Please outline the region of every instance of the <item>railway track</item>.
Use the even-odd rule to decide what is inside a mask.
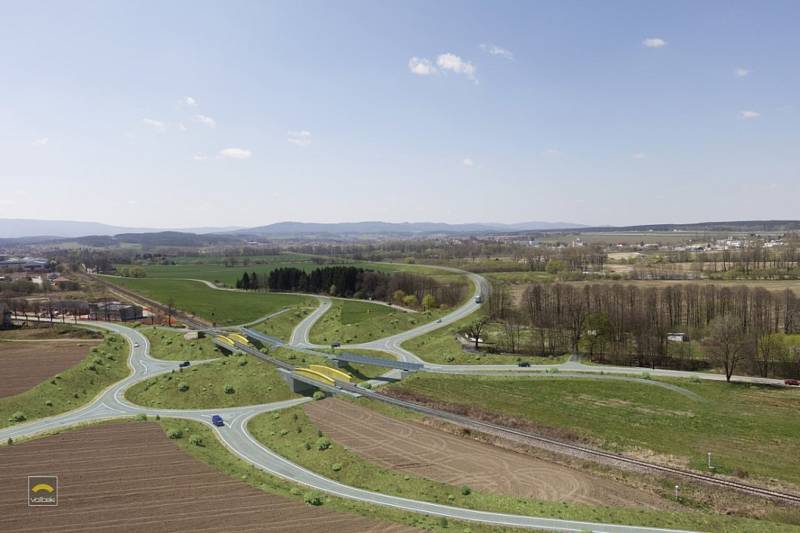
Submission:
[[[741,492],[777,500],[800,504],[800,495],[772,490],[757,486],[668,466],[652,463],[590,447],[578,445],[547,437],[502,426],[437,409],[413,402],[398,399],[376,392],[360,388],[350,384],[338,383],[341,388],[355,392],[367,397],[410,410],[466,426],[481,429],[488,429],[502,434],[513,435],[559,448],[572,451],[576,451],[591,457],[603,458],[643,469],[690,479],[712,485],[733,489]]]

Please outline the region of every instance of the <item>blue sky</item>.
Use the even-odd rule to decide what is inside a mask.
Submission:
[[[548,2],[0,2],[0,217],[88,220],[141,227],[246,226],[288,220],[324,222],[365,220],[473,222],[566,221],[598,225],[766,218],[797,218],[800,189],[800,2],[568,2]]]

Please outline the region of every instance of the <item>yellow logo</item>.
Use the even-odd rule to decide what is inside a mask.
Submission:
[[[28,506],[58,506],[58,480],[57,476],[28,476]]]

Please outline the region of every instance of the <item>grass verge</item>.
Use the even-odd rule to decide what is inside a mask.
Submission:
[[[130,347],[122,336],[106,332],[103,342],[90,350],[89,354],[77,364],[23,393],[0,399],[0,428],[18,423],[59,414],[77,408],[91,400],[108,386],[126,377],[130,371],[127,362]]]
[[[796,415],[800,409],[800,391],[796,390],[689,380],[670,381],[701,396],[705,401],[699,401],[664,388],[639,383],[566,378],[554,374],[550,378],[476,377],[418,374],[390,387],[401,393],[411,394],[425,401],[444,402],[454,409],[477,409],[531,423],[545,431],[570,435],[610,450],[625,452],[707,472],[707,452],[711,451],[716,472],[744,478],[777,479],[800,486],[800,418]]]
[[[407,525],[424,530],[470,531],[474,533],[514,533],[519,529],[492,527],[480,524],[443,520],[438,518],[350,500],[314,491],[308,488],[271,475],[233,455],[223,446],[209,427],[198,422],[175,419],[162,419],[160,423],[166,434],[173,434],[177,431],[181,431],[181,438],[173,440],[177,446],[197,459],[237,479],[265,492],[286,497],[310,500],[316,497],[315,501],[329,509]],[[198,439],[201,445],[197,445]]]
[[[689,511],[678,512],[582,505],[563,502],[548,502],[477,492],[385,469],[373,464],[327,438],[306,416],[302,405],[279,412],[261,414],[250,421],[248,429],[257,440],[280,455],[306,468],[342,483],[386,494],[478,510],[525,515],[598,522],[711,531],[762,531],[793,530],[791,526]]]

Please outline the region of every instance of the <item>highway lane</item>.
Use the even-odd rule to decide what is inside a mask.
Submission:
[[[480,522],[489,524],[561,531],[587,531],[618,533],[671,533],[676,530],[619,525],[602,524],[478,511],[391,496],[347,486],[310,471],[281,457],[257,442],[247,430],[247,422],[258,414],[301,404],[310,399],[301,398],[261,405],[236,407],[224,409],[195,409],[185,410],[142,407],[128,402],[124,397],[125,390],[139,381],[176,368],[178,362],[156,360],[149,355],[149,344],[146,337],[134,329],[116,324],[92,323],[91,325],[113,331],[127,338],[131,347],[128,363],[132,371],[128,377],[110,386],[86,406],[64,414],[16,425],[0,430],[0,440],[17,439],[88,423],[140,414],[184,418],[204,423],[212,427],[225,446],[237,456],[271,474],[327,493],[368,503],[459,520]],[[223,427],[212,426],[211,419],[212,414],[220,414],[227,424]]]
[[[293,346],[306,348],[321,347],[310,342],[309,334],[312,327],[330,308],[332,304],[332,299],[322,296],[315,296],[319,302],[319,306],[311,313],[302,320],[293,330],[290,338],[289,345]]]

